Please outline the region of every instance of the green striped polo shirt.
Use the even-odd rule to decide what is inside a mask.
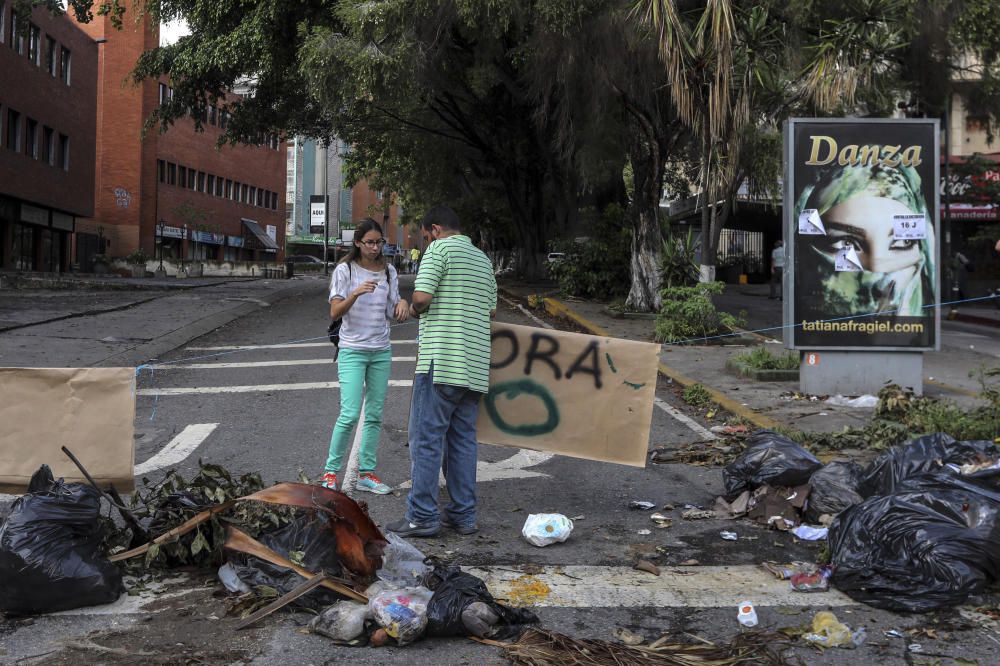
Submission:
[[[415,373],[428,373],[433,362],[433,379],[435,383],[466,387],[485,394],[489,387],[491,336],[491,311],[497,307],[497,287],[490,259],[464,235],[454,235],[433,241],[424,253],[415,283],[415,290],[433,295],[429,309],[420,316],[418,361]]]

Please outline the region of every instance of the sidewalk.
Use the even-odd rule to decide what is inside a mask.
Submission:
[[[739,377],[726,370],[726,360],[751,348],[735,336],[732,342],[713,345],[663,345],[660,373],[683,386],[695,383],[703,384],[723,408],[762,427],[786,426],[803,430],[829,432],[865,425],[872,415],[871,408],[853,408],[805,399],[790,399],[799,387],[798,382],[759,382]],[[968,374],[986,364],[997,364],[998,355],[992,345],[968,345],[967,340],[988,340],[1000,337],[990,327],[942,322],[942,350],[925,354],[925,395],[972,405],[979,385]],[[529,284],[504,279],[500,289],[523,301],[533,294],[547,297],[546,306],[551,313],[574,320],[580,327],[595,334],[654,342],[654,321],[650,318],[615,318],[608,313],[604,303],[558,298],[557,289],[551,283]],[[775,328],[754,336],[776,353],[785,351],[781,345],[782,303],[767,298],[768,285],[728,285],[725,293],[716,300],[720,310],[737,313],[743,309],[747,314],[747,330]]]
[[[214,278],[153,280],[149,279],[111,278],[114,283],[130,281],[141,283],[137,288],[108,290],[89,284],[58,289],[0,290],[0,365],[22,367],[135,366],[249,313],[301,292],[317,289],[317,281],[325,281],[323,276],[291,279]]]

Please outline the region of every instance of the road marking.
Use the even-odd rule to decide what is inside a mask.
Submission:
[[[208,423],[204,424],[192,424],[187,426],[162,449],[153,456],[144,462],[135,466],[135,475],[140,476],[165,467],[176,465],[184,460],[203,443],[206,438],[218,427],[219,423]]]
[[[265,345],[240,345],[218,346],[203,347],[197,346],[186,347],[186,350],[195,351],[216,351],[239,350],[274,349],[292,349],[322,347],[332,347],[329,341],[324,342],[298,343],[288,343]],[[416,339],[412,339],[402,340],[392,339],[390,344],[417,344]]]
[[[751,598],[757,607],[778,606],[848,606],[857,604],[843,593],[833,590],[805,595],[792,590],[788,582],[779,580],[757,565],[680,567],[661,567],[661,576],[655,576],[626,567],[568,565],[542,567],[540,573],[524,573],[516,566],[464,567],[467,572],[484,579],[491,593],[499,600],[508,600],[517,605],[571,608],[708,607],[732,607],[735,620],[735,610],[742,601]]]
[[[535,322],[538,326],[549,329],[555,329],[552,325],[542,320],[528,310],[522,305],[513,301],[502,295],[499,295],[499,298],[510,306],[518,308],[521,312]]]
[[[658,407],[699,435],[709,440],[714,440],[718,439],[716,435],[712,433],[689,417],[667,403],[659,397],[654,397],[654,403]]]
[[[160,364],[148,366],[155,370],[186,369],[223,369],[289,366],[308,365],[331,364],[335,363],[334,359],[327,358],[325,359],[308,359],[273,361],[218,363],[168,364]],[[393,356],[391,360],[401,362],[416,362],[416,356]]]
[[[525,469],[529,467],[535,466],[545,463],[556,455],[550,452],[519,449],[514,455],[506,459],[496,462],[478,461],[477,466],[477,482],[481,482],[511,479],[543,477],[548,478],[550,475]],[[412,486],[412,481],[407,481],[396,487],[400,489],[408,489]],[[439,477],[439,486],[444,487],[446,482],[442,473]]]
[[[209,394],[268,392],[303,390],[338,389],[341,383],[334,381],[283,384],[203,387],[182,387],[141,389],[136,391],[137,395],[144,396],[159,396]],[[404,380],[389,380],[389,387],[412,387],[412,378]]]

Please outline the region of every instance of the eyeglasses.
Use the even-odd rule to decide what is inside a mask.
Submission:
[[[376,240],[365,240],[359,241],[368,247],[371,248],[384,246],[386,243],[386,239],[380,239]]]

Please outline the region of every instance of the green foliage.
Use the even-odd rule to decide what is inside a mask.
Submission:
[[[696,252],[694,235],[691,227],[684,233],[667,226],[665,232],[662,252],[660,259],[661,286],[665,288],[688,286],[694,285],[698,281],[699,267],[696,258]]]
[[[762,370],[794,370],[799,368],[800,359],[797,353],[789,352],[779,355],[772,354],[765,346],[759,346],[748,352],[734,356],[736,360],[750,368]]]
[[[713,400],[709,392],[706,387],[699,383],[695,383],[686,387],[682,393],[682,399],[688,404],[695,407],[706,407],[712,404]]]
[[[732,331],[744,325],[745,318],[718,311],[710,296],[722,293],[725,285],[721,281],[690,286],[665,288],[661,291],[662,299],[661,309],[656,321],[655,334],[657,341],[669,343],[694,340]]]
[[[915,395],[911,391],[892,384],[880,390],[873,420],[863,428],[847,428],[838,432],[824,433],[783,430],[792,439],[812,448],[838,450],[848,448],[882,450],[921,435],[939,432],[946,433],[959,440],[994,440],[1000,431],[1000,393],[995,385],[984,387],[984,403],[972,408],[946,401]],[[987,378],[1000,376],[1000,371],[993,371]]]
[[[145,265],[151,258],[140,248],[125,256],[127,263],[137,265]]]
[[[199,461],[199,473],[188,482],[174,470],[170,471],[160,483],[154,484],[144,477],[141,489],[137,489],[131,500],[132,513],[141,521],[148,520],[152,537],[156,537],[181,524],[209,506],[230,501],[263,489],[264,485],[259,473],[246,474],[234,479],[226,469],[220,466]],[[140,567],[146,569],[188,565],[203,566],[216,565],[222,561],[222,548],[225,538],[225,525],[232,524],[254,536],[267,529],[278,527],[288,522],[294,510],[260,503],[243,502],[224,513],[217,513],[195,530],[175,540],[151,547]]]
[[[552,251],[565,253],[564,259],[550,265],[549,272],[565,294],[582,298],[609,299],[626,294],[629,288],[630,242],[629,232],[622,227],[624,212],[619,205],[610,205],[596,223],[590,237],[581,241],[569,240],[552,242]]]

